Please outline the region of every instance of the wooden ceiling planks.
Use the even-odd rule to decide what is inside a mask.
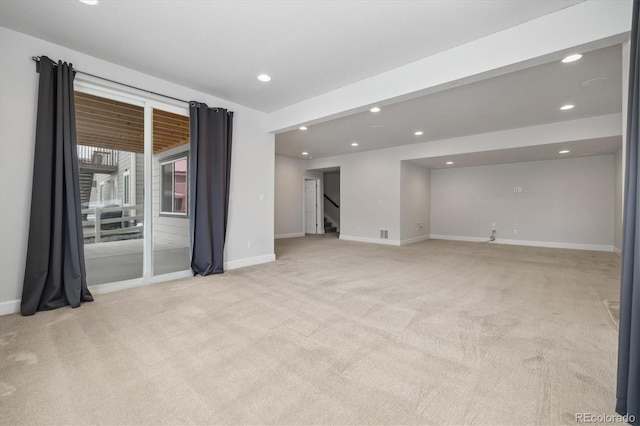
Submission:
[[[153,149],[155,154],[165,151],[184,144],[189,143],[189,118],[187,117],[160,110],[154,108],[153,113]]]
[[[76,92],[75,96],[76,110],[76,121],[78,144],[82,145],[140,153],[144,153],[144,109],[141,107],[84,93]],[[189,118],[157,109],[153,109],[153,153],[157,154],[189,142]]]
[[[75,92],[77,140],[79,145],[93,146],[108,149],[116,149],[138,153],[144,153],[144,109],[141,107],[84,93]]]

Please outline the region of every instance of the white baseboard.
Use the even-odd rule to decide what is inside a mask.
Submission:
[[[538,247],[555,248],[568,249],[592,251],[613,252],[613,246],[611,245],[590,244],[568,243],[538,241],[536,241],[501,239],[496,239],[495,243],[499,244],[527,246]]]
[[[133,288],[179,279],[193,277],[192,271],[188,270],[165,274],[145,279],[141,278],[117,282],[89,286],[89,290],[95,295],[100,295]],[[225,270],[229,270],[275,261],[275,254],[266,255],[225,262]],[[20,300],[11,300],[13,301],[0,302],[0,316],[16,313],[20,312]]]
[[[230,261],[225,262],[225,270],[230,270],[261,264],[271,262],[276,260],[275,253],[266,255],[258,256],[250,258],[246,258]]]
[[[615,254],[619,255],[620,257],[622,253],[621,249],[618,248],[614,246],[613,250]]]
[[[488,238],[472,237],[461,236],[443,235],[435,234],[431,234],[430,237],[431,239],[446,240],[458,241],[475,242],[479,242],[488,241]]]
[[[376,238],[368,238],[364,237],[348,236],[340,234],[339,239],[343,240],[359,242],[379,244],[385,245],[400,246],[401,242],[397,240],[382,239]]]
[[[402,246],[415,243],[426,240],[430,239],[431,236],[429,235],[425,235],[421,236],[408,239],[402,240],[400,241],[400,245]]]
[[[20,312],[20,308],[21,302],[18,298],[17,300],[13,300],[0,303],[0,316],[12,314]]]
[[[581,250],[594,251],[613,252],[615,248],[611,245],[590,244],[568,243],[524,240],[502,239],[497,239],[491,243],[494,244],[514,245],[523,246],[554,248]],[[473,242],[487,242],[489,238],[472,237],[460,236],[440,235],[432,234],[430,239],[436,239]]]
[[[282,234],[274,235],[274,239],[280,239],[291,238],[304,237],[305,235],[305,233],[304,232],[300,232],[298,233]]]

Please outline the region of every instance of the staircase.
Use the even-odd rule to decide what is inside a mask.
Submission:
[[[94,172],[88,172],[80,171],[79,175],[80,185],[80,197],[82,206],[88,205],[90,200],[93,183]]]
[[[333,226],[333,223],[329,221],[325,216],[324,218],[324,232],[327,233],[333,233],[337,231],[337,227]]]
[[[79,174],[80,182],[80,197],[83,208],[88,205],[91,196],[91,192],[94,180],[94,174],[98,173],[107,174],[112,174],[118,172],[119,155],[119,151],[114,149],[108,149],[82,145],[77,145]]]

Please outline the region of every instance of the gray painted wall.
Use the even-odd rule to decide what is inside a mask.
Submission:
[[[463,168],[431,170],[431,233],[437,235],[486,238],[490,236],[492,222],[496,224],[498,239],[564,243],[579,245],[598,245],[613,246],[614,240],[615,205],[615,160],[613,155]],[[523,192],[513,192],[514,187],[521,187]],[[517,234],[513,233],[513,224],[517,224]]]
[[[403,161],[401,165],[401,224],[400,228],[401,232],[401,241],[425,238],[430,234],[430,170],[411,163]]]

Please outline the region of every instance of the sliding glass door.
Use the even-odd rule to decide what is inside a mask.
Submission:
[[[189,122],[187,107],[165,105],[134,96],[89,87],[76,85],[76,117],[78,140],[78,153],[87,281],[90,286],[134,280],[146,281],[163,274],[187,271],[190,267],[188,211],[189,184],[188,179]]]
[[[143,277],[143,240],[144,218],[143,182],[144,172],[144,110],[143,106],[76,91],[75,101],[78,144],[78,159],[86,266],[88,285],[102,284]]]
[[[152,169],[153,180],[152,184],[153,198],[152,202],[153,216],[153,273],[156,275],[187,270],[190,268],[189,236],[189,184],[188,175],[189,157],[189,117],[159,109],[153,109],[152,117],[153,121],[153,146]]]

